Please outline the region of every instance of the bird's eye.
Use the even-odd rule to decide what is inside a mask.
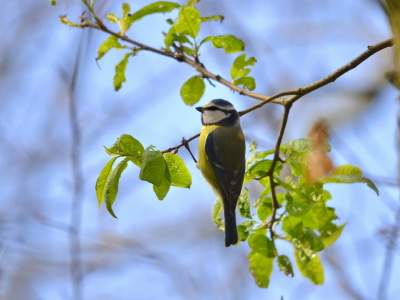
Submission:
[[[219,109],[216,107],[212,107],[214,106],[208,108],[208,110],[214,111]]]

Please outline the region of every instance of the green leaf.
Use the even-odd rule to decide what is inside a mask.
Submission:
[[[164,39],[165,46],[168,48],[173,44],[175,40],[176,34],[175,28],[172,25],[169,30]]]
[[[245,77],[251,72],[251,68],[245,68],[248,66],[254,66],[257,61],[254,57],[252,57],[246,60],[246,54],[242,54],[236,58],[232,66],[230,73],[232,80],[234,80],[238,78]]]
[[[334,169],[330,175],[330,176],[347,175],[352,175],[361,177],[362,176],[362,172],[360,168],[347,164],[348,165],[343,165],[338,167]]]
[[[116,36],[110,35],[108,39],[103,42],[100,46],[98,50],[98,57],[95,59],[97,60],[101,59],[110,49],[115,48],[117,50],[129,48],[127,46],[123,46],[118,42],[118,38]]]
[[[279,177],[275,176],[274,179],[275,182],[281,187],[287,190],[287,191],[291,191],[292,192],[296,191],[296,190],[293,186],[286,182],[280,179]]]
[[[309,228],[302,228],[303,234],[299,238],[301,242],[304,249],[309,249],[318,252],[318,251],[322,251],[324,249],[324,245],[323,243],[313,230]]]
[[[239,211],[242,217],[250,219],[252,219],[252,217],[250,211],[250,194],[248,189],[246,188],[245,188],[240,195],[238,201],[238,205]]]
[[[57,2],[56,0],[50,0],[50,4],[54,6],[58,3]]]
[[[310,279],[310,281],[317,285],[322,285],[324,282],[324,273],[323,266],[320,260],[318,255],[316,253],[311,259],[300,249],[296,249],[295,254],[296,264],[302,275]]]
[[[307,169],[306,165],[302,163],[292,159],[288,160],[288,162],[291,169],[293,175],[296,176],[306,176],[307,170]]]
[[[193,38],[197,37],[199,30],[200,30],[201,18],[199,11],[193,6],[182,6],[177,19],[175,22],[174,26],[176,33],[178,33],[188,35],[192,37]]]
[[[160,187],[163,182],[166,165],[164,158],[160,151],[153,150],[154,146],[148,146],[145,151],[142,160],[142,167],[139,176],[141,180],[147,181],[158,187]]]
[[[103,167],[96,182],[95,191],[96,189],[96,195],[98,202],[98,207],[100,208],[105,196],[106,187],[108,178],[110,177],[112,171],[112,167],[117,157],[114,157]]]
[[[314,142],[312,138],[301,138],[301,139],[290,141],[281,145],[281,149],[286,149],[290,151],[299,152],[309,152],[314,151],[315,147]],[[324,145],[324,150],[328,152],[331,151],[331,146],[326,142]]]
[[[122,83],[126,81],[125,73],[129,57],[131,54],[132,53],[127,53],[123,56],[125,57],[117,64],[115,69],[116,71],[114,78],[114,87],[117,92],[122,86]]]
[[[108,21],[108,22],[113,23],[119,23],[119,19],[117,17],[114,13],[108,13],[107,12],[106,17]]]
[[[217,48],[223,48],[225,51],[225,53],[232,53],[244,51],[244,45],[243,41],[232,35],[220,35],[218,36],[211,36],[204,39],[200,42],[200,45],[208,41],[211,41],[214,47]]]
[[[325,231],[321,233],[320,238],[319,236],[320,239],[323,243],[325,248],[326,248],[333,244],[340,236],[343,230],[347,223],[344,224],[340,226],[338,226],[332,223],[329,224],[332,225],[328,227],[330,228],[325,229]]]
[[[199,101],[203,95],[205,90],[205,84],[202,79],[198,76],[197,75],[192,77],[184,83],[181,89],[180,94],[185,104],[189,105],[193,105]]]
[[[333,176],[331,175],[326,177],[322,178],[321,182],[324,183],[366,183],[368,187],[375,191],[378,196],[379,192],[377,188],[374,183],[370,180],[364,177],[353,175],[339,175]]]
[[[220,216],[220,212],[222,211],[222,207],[221,200],[218,198],[217,198],[214,203],[212,209],[212,218],[214,222],[214,223],[219,229],[224,230],[224,222],[222,218]]]
[[[252,220],[248,220],[237,226],[237,228],[240,242],[241,241],[245,241],[248,237],[253,228],[256,223],[256,221]]]
[[[188,6],[193,5],[196,3],[200,2],[200,0],[188,0],[187,4]]]
[[[121,46],[119,42],[118,43],[118,39],[116,36],[110,35],[108,39],[101,44],[98,50],[98,57],[95,59],[97,60],[101,59],[109,50],[115,47],[119,47]]]
[[[181,6],[177,3],[165,1],[157,1],[146,6],[134,13],[128,18],[127,22],[129,26],[133,23],[141,19],[145,16],[156,13],[164,13],[169,12],[175,9],[180,7]]]
[[[192,182],[192,178],[190,173],[185,164],[184,160],[178,155],[171,153],[165,153],[164,156],[165,162],[166,160],[167,167],[171,176],[171,185],[177,187],[190,188]]]
[[[249,174],[255,177],[256,176],[264,176],[269,170],[272,164],[272,160],[261,160],[252,165],[249,169]]]
[[[273,242],[266,237],[265,235],[259,234],[252,234],[248,239],[248,243],[253,252],[256,252],[261,254],[265,256],[266,257],[272,258],[276,256],[276,250]]]
[[[254,152],[252,154],[247,161],[246,165],[248,166],[249,165],[253,163],[270,155],[274,153],[274,150],[269,150],[271,151]]]
[[[285,255],[279,255],[277,260],[278,264],[280,270],[283,271],[286,276],[290,275],[294,276],[293,271],[292,265],[289,258]]]
[[[107,209],[111,215],[115,218],[117,218],[113,211],[112,206],[113,205],[115,200],[118,193],[118,187],[120,178],[122,173],[127,166],[128,164],[128,159],[126,158],[120,162],[113,171],[108,180],[105,192],[105,201]]]
[[[164,39],[164,42],[167,48],[173,45],[174,42],[179,42],[181,45],[186,43],[192,45],[194,45],[193,44],[186,35],[176,33],[174,26],[171,26],[171,27],[168,32]]]
[[[313,207],[314,206],[314,202],[310,201],[301,194],[297,193],[289,194],[291,193],[286,193],[286,198],[287,202],[286,209],[290,215],[292,215],[296,217],[299,217],[304,215],[310,211]]]
[[[248,256],[248,257],[250,264],[249,268],[254,278],[257,285],[262,288],[267,288],[269,284],[269,279],[272,273],[273,268],[273,264],[274,258],[270,258],[263,255],[257,252],[255,252],[251,251]]]
[[[194,49],[184,46],[183,49],[184,53],[188,55],[189,56],[194,56],[196,55],[196,51]]]
[[[268,217],[272,215],[272,198],[268,197],[269,198],[265,198],[270,200],[270,202],[264,201],[261,202],[261,206],[260,204],[257,209],[257,214],[258,218],[262,221],[265,221],[267,218]]]
[[[142,156],[145,151],[145,150],[142,144],[137,140],[131,136],[130,135],[122,134],[118,141],[119,143],[119,149],[126,155],[133,156],[128,158],[133,162],[133,163],[139,167],[143,166],[142,165]]]
[[[224,16],[220,15],[213,15],[215,16],[203,17],[201,18],[201,22],[214,21],[221,21],[221,24],[224,19]]]
[[[124,156],[128,156],[129,160],[139,167],[141,167],[142,161],[142,156],[144,152],[144,148],[141,143],[130,135],[123,134],[110,148],[104,147],[107,154],[112,155]]]
[[[236,79],[232,83],[238,86],[241,85],[245,88],[246,88],[250,90],[254,90],[256,88],[255,79],[252,77],[244,77]]]
[[[324,201],[319,201],[315,203],[311,213],[313,220],[314,220],[315,228],[311,228],[313,229],[317,229],[324,232],[325,228],[329,227],[332,221],[336,219],[337,219],[337,217],[334,212],[334,208],[327,207]],[[311,226],[306,225],[309,227]]]
[[[120,20],[119,19],[119,23],[121,31],[121,35],[125,35],[125,33],[129,28],[130,26],[129,19],[130,5],[126,3],[123,3],[122,6],[122,16]]]
[[[168,193],[170,189],[171,183],[171,177],[168,168],[165,168],[164,175],[162,182],[160,186],[157,186],[153,185],[153,190],[159,200],[163,200]]]

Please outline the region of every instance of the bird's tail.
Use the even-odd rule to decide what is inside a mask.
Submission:
[[[235,245],[238,241],[238,234],[236,224],[236,218],[235,213],[231,214],[228,205],[224,205],[224,209],[225,227],[225,247],[229,247],[231,245]]]

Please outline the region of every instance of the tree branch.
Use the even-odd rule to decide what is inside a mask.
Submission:
[[[201,74],[203,78],[208,78],[217,81],[242,95],[248,96],[265,102],[265,103],[274,102],[272,103],[282,104],[280,99],[273,98],[262,94],[252,92],[244,89],[232,83],[218,75],[212,73],[207,70],[200,64],[180,53],[176,54],[172,52],[158,49],[154,48],[133,40],[125,36],[119,34],[110,30],[104,26],[92,23],[85,18],[81,17],[81,28],[89,27],[105,32],[134,45],[138,46],[142,50],[144,50],[175,59],[180,62],[183,62],[191,66],[197,70]],[[289,93],[283,93],[283,95],[292,95]]]

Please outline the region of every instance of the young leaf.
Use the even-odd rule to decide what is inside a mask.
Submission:
[[[141,19],[145,16],[156,13],[163,13],[170,12],[175,9],[180,7],[181,6],[177,3],[165,1],[157,1],[146,6],[134,13],[128,18],[127,23],[129,26],[133,23]]]
[[[268,217],[272,215],[272,198],[268,197],[266,198],[264,198],[260,205],[257,208],[257,214],[258,218],[262,221],[265,221],[267,218]],[[267,200],[268,198],[268,202]]]
[[[168,168],[165,168],[164,175],[162,182],[160,186],[157,186],[153,185],[153,190],[159,200],[163,200],[168,193],[169,190],[171,185],[171,177]]]
[[[337,219],[337,217],[334,212],[334,208],[327,207],[324,201],[319,201],[314,204],[314,206],[310,212],[314,221],[315,227],[314,227],[308,225],[304,225],[313,229],[317,229],[321,232],[322,232],[329,229],[328,228],[333,224],[331,222],[336,219]]]
[[[368,187],[375,191],[378,196],[379,192],[377,188],[374,183],[370,180],[364,177],[353,175],[340,175],[332,176],[333,175],[322,178],[321,182],[324,183],[366,183]]]
[[[241,241],[245,241],[248,237],[253,228],[256,223],[256,221],[250,220],[248,220],[237,226],[237,228],[239,236],[239,240]]]
[[[321,251],[324,249],[324,245],[320,239],[316,234],[314,231],[309,228],[302,228],[302,236],[298,237],[301,242],[304,249],[308,249],[312,250],[316,252]]]
[[[201,17],[199,11],[193,6],[182,6],[181,10],[179,11],[179,15],[176,21],[175,22],[174,26],[176,33],[178,33],[188,35],[192,37],[192,38],[196,38],[200,29],[201,19]]]
[[[234,80],[238,78],[245,77],[251,72],[251,68],[245,68],[248,66],[254,66],[257,61],[254,57],[252,57],[246,60],[246,54],[242,54],[236,58],[232,66],[230,73],[232,80]]]
[[[122,6],[122,16],[120,20],[114,13],[109,13],[106,15],[107,19],[110,23],[116,23],[119,25],[121,33],[121,35],[125,35],[125,32],[129,29],[130,25],[128,22],[129,15],[130,9],[130,5],[126,3],[123,3]]]
[[[177,187],[190,188],[192,182],[192,178],[190,173],[185,164],[184,160],[179,156],[175,154],[171,153],[165,153],[164,156],[171,179],[171,185]]]
[[[238,202],[238,206],[241,216],[245,218],[252,219],[252,217],[250,211],[250,194],[248,189],[246,188],[245,188],[239,197]]]
[[[183,49],[184,53],[188,55],[189,56],[194,56],[196,55],[196,51],[194,49],[184,46]]]
[[[288,183],[280,179],[279,177],[275,176],[274,179],[275,182],[281,187],[287,190],[288,191],[292,191],[292,192],[296,191],[296,189]]]
[[[121,151],[127,155],[134,156],[129,158],[133,163],[139,167],[141,167],[142,163],[142,156],[145,150],[142,144],[137,140],[131,136],[129,135],[123,134],[119,139],[119,147]]]
[[[145,151],[142,160],[142,165],[139,177],[142,180],[147,181],[158,187],[160,187],[164,179],[164,176],[166,165],[164,158],[160,151],[153,151],[154,146],[148,146]]]
[[[256,88],[255,79],[252,77],[240,77],[242,78],[235,79],[232,83],[238,86],[241,85],[249,90],[253,90]]]
[[[119,20],[117,16],[113,13],[108,13],[107,12],[106,17],[108,21],[108,22],[113,23],[119,23]]]
[[[110,177],[112,171],[112,167],[117,157],[114,157],[103,167],[96,182],[96,187],[95,185],[97,199],[98,201],[98,207],[100,208],[105,196],[106,187],[108,178]]]
[[[225,53],[231,53],[240,52],[244,51],[244,45],[243,41],[232,35],[221,35],[217,36],[211,36],[204,39],[200,42],[200,45],[208,41],[211,41],[214,47],[217,48],[223,48],[225,51]]]
[[[326,248],[333,244],[340,236],[344,227],[345,227],[347,223],[344,224],[340,226],[338,226],[332,223],[331,222],[329,228],[326,228],[324,232],[323,231],[319,237],[320,239],[323,243],[325,248]]]
[[[199,101],[203,95],[205,90],[205,84],[202,79],[198,76],[197,75],[192,77],[184,83],[181,89],[180,93],[182,98],[187,105],[193,105]]]
[[[117,195],[118,191],[118,187],[120,178],[122,173],[127,166],[128,159],[126,158],[118,164],[111,174],[107,183],[105,194],[105,201],[107,209],[111,215],[115,218],[117,218],[113,211],[112,206],[113,205]]]
[[[287,161],[291,169],[293,175],[296,176],[303,176],[303,177],[307,175],[307,167],[302,163],[292,159],[291,159]]]
[[[248,239],[248,243],[253,252],[256,252],[261,254],[266,257],[270,258],[274,258],[276,255],[276,250],[273,242],[266,237],[265,235],[259,234],[252,234]]]
[[[324,273],[323,266],[317,254],[314,254],[311,258],[306,255],[301,249],[296,249],[295,254],[296,264],[302,275],[310,279],[310,281],[317,285],[322,285],[324,282]]]
[[[171,27],[166,35],[164,39],[164,42],[167,48],[173,45],[174,42],[179,42],[181,45],[186,43],[192,45],[194,45],[193,44],[186,35],[185,35],[177,33],[173,25]]]
[[[273,264],[274,258],[270,258],[263,255],[257,252],[255,252],[251,251],[248,256],[248,261],[249,259],[250,264],[249,268],[254,278],[257,285],[262,288],[267,288],[269,284],[269,279],[272,273],[273,268]]]
[[[272,164],[272,160],[262,160],[257,162],[249,168],[249,174],[253,176],[263,176],[267,173],[270,168]]]
[[[131,54],[132,53],[127,53],[123,56],[125,57],[117,64],[115,69],[116,71],[114,78],[114,87],[117,92],[122,86],[122,83],[126,81],[125,73],[129,57]]]
[[[287,202],[286,209],[290,215],[292,215],[296,217],[300,217],[304,215],[310,211],[314,205],[314,202],[310,201],[301,194],[297,193],[289,194],[291,193],[286,193],[286,198]]]
[[[286,255],[279,255],[277,260],[278,264],[280,270],[283,271],[286,276],[290,275],[294,276],[293,271],[292,265],[289,259]]]
[[[118,50],[125,48],[127,48],[126,46],[122,46],[118,41],[118,39],[116,36],[110,35],[108,39],[103,42],[100,46],[98,50],[98,57],[95,59],[97,60],[101,59],[110,49],[115,48]]]
[[[128,21],[129,18],[130,6],[128,3],[123,3],[122,6],[122,16],[120,20],[119,19],[119,23],[121,31],[121,35],[125,35],[125,32],[129,29],[130,25]]]
[[[315,147],[313,139],[309,138],[301,138],[301,139],[290,141],[281,145],[281,148],[296,152],[309,152],[314,151]],[[331,148],[331,146],[326,142],[324,146],[324,150],[328,152],[330,152]]]
[[[347,175],[352,175],[361,177],[362,176],[362,172],[360,168],[347,164],[348,165],[343,165],[338,167],[334,169],[330,175],[330,176]]]
[[[222,207],[221,200],[218,198],[217,198],[214,203],[212,209],[212,218],[214,222],[214,223],[219,229],[224,230],[224,222],[220,216],[220,212],[222,211]]]

